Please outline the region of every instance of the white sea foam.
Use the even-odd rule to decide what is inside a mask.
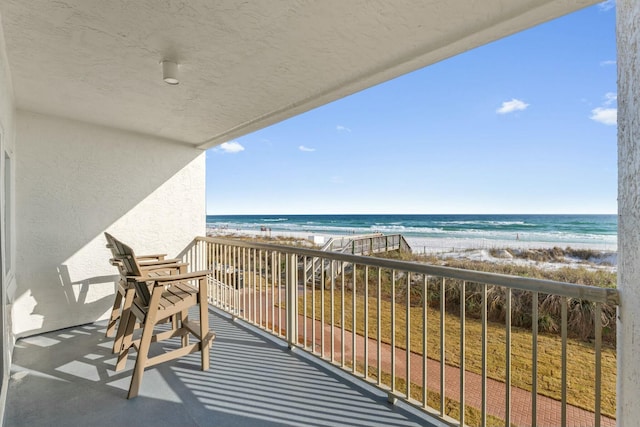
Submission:
[[[454,220],[452,221],[435,221],[435,223],[446,226],[455,225],[462,225],[466,226],[471,225],[490,225],[497,226],[495,225],[506,226],[516,225],[525,226],[529,226],[534,227],[534,224],[528,224],[523,221],[508,221],[486,220]]]
[[[414,252],[421,253],[434,253],[466,251],[470,249],[493,249],[498,248],[531,249],[551,248],[558,246],[563,248],[570,247],[576,249],[589,249],[598,251],[617,252],[616,240],[594,239],[590,241],[565,243],[561,241],[550,241],[546,239],[522,239],[518,240],[514,237],[500,239],[494,238],[422,237],[410,236],[404,236]],[[320,235],[328,239],[349,237],[342,233],[318,233],[296,230],[273,230],[269,234],[274,237],[279,236],[306,239],[311,235]],[[231,229],[209,228],[208,233],[216,235],[232,232],[240,235],[257,236],[264,236],[265,232],[259,229]],[[364,228],[361,234],[369,234],[372,230]]]
[[[551,247],[555,246],[615,251],[617,247],[617,235],[609,230],[610,223],[605,223],[602,233],[592,220],[587,221],[588,227],[583,227],[579,217],[575,220],[549,221],[545,219],[537,219],[538,223],[533,223],[517,218],[457,218],[428,220],[408,218],[401,221],[392,218],[387,222],[378,220],[374,222],[360,218],[312,218],[301,220],[294,217],[279,216],[270,218],[255,216],[238,218],[237,223],[232,216],[227,222],[217,222],[214,226],[224,231],[234,230],[239,233],[259,234],[268,230],[272,235],[301,236],[318,235],[329,236],[351,236],[355,234],[388,233],[400,233],[411,243],[415,250],[422,252],[440,252],[447,248],[458,249],[506,247],[524,248],[531,247]]]

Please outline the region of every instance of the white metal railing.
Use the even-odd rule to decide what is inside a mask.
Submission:
[[[618,290],[480,272],[302,248],[215,238],[198,237],[182,255],[192,268],[210,270],[210,302],[233,315],[285,339],[291,347],[299,347],[387,390],[391,401],[400,398],[450,422],[472,424],[536,425],[541,422],[557,425],[615,425],[610,403],[612,393],[615,409],[615,385],[605,390],[607,416],[602,415],[603,318],[610,338],[616,322],[608,323],[618,303]],[[588,363],[567,360],[567,347],[578,341],[568,338],[578,315],[592,324],[592,340],[575,343],[593,360]],[[555,316],[559,323],[558,334],[540,336],[537,326]],[[528,360],[513,360],[514,339],[523,347],[531,348]],[[577,385],[586,383],[593,394],[591,403],[573,402],[586,392]],[[523,306],[529,300],[529,309],[524,317],[521,308],[514,320],[515,305]],[[551,302],[560,306],[558,314],[549,314]],[[561,358],[547,356],[551,348],[557,348]],[[471,383],[479,384],[479,393],[469,393]],[[487,396],[500,393],[499,405]],[[528,331],[516,326],[524,321],[530,323]],[[541,368],[550,364],[558,367],[539,373]],[[521,410],[523,398],[527,401],[527,410]],[[481,357],[474,356],[473,349],[479,349]],[[607,361],[612,350],[606,347]]]

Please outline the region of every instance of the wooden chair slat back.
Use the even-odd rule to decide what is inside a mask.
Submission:
[[[140,267],[136,259],[135,254],[132,248],[117,239],[111,235],[105,232],[105,237],[106,237],[114,258],[117,262],[119,268],[122,275],[127,276],[142,276]]]
[[[135,254],[132,248],[105,232],[105,237],[106,237],[113,254],[114,258],[117,262],[119,270],[124,277],[130,276],[141,277],[142,273],[139,265],[136,259]],[[141,300],[144,306],[148,306],[151,298],[150,292],[146,282],[133,279],[129,279],[133,281],[134,286],[137,297]]]
[[[149,306],[151,298],[151,294],[149,290],[149,287],[146,282],[136,281],[134,283],[135,291],[137,296],[142,302],[145,307]]]
[[[114,245],[114,237],[110,234],[106,232],[104,232],[105,238],[107,241],[107,248],[111,249],[113,255],[114,251],[113,249]]]
[[[106,232],[104,234],[107,241],[106,247],[110,249],[113,257],[112,261],[112,265],[116,266],[118,269],[120,274],[124,277],[127,273],[125,269],[121,260],[119,259],[121,255],[118,251],[117,246],[117,239],[110,234]]]
[[[122,251],[119,257],[120,261],[121,260],[127,276],[142,276],[142,274],[134,253],[131,247],[119,241]]]
[[[113,256],[120,256],[124,254],[124,252],[123,243],[121,242],[116,238],[110,234],[106,232],[104,232],[105,237],[107,241],[107,246],[111,251]]]

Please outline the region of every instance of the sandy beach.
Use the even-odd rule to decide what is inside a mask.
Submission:
[[[492,256],[490,249],[526,250],[549,249],[559,246],[563,249],[567,249],[557,243],[549,242],[518,240],[470,239],[442,238],[427,238],[406,236],[406,239],[415,254],[435,255],[442,258],[459,258],[500,263],[534,264],[538,267],[556,269],[563,266],[584,266],[583,260],[566,259],[563,263],[556,262],[552,263]],[[236,236],[247,236],[261,238],[270,237],[274,238],[279,237],[290,238],[308,241],[311,246],[314,238],[320,237],[319,241],[327,242],[330,238],[339,239],[348,239],[354,236],[323,234],[312,234],[304,232],[278,231],[265,230],[261,231],[242,229],[219,229],[209,228],[206,235],[231,237]],[[571,245],[571,249],[581,249],[593,251],[600,255],[591,259],[589,263],[592,268],[603,269],[615,271],[617,262],[617,249],[614,245],[596,242],[592,243],[576,243]]]
[[[505,248],[520,249],[545,249],[560,246],[557,242],[530,241],[516,239],[510,240],[438,238],[429,238],[405,236],[414,253],[436,253],[464,251],[474,249],[501,249]],[[235,235],[262,237],[283,237],[299,239],[309,239],[313,236],[320,236],[325,242],[332,238],[337,239],[348,239],[354,236],[331,234],[311,234],[307,232],[275,231],[261,231],[242,229],[221,229],[207,228],[207,235]],[[592,243],[576,243],[570,245],[572,249],[586,249],[607,252],[617,252],[615,245],[594,242]]]

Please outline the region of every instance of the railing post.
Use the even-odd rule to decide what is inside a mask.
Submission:
[[[195,247],[198,255],[197,269],[198,271],[206,269],[205,268],[205,253],[204,249],[205,245],[205,242],[198,239],[195,243]]]
[[[298,319],[297,296],[298,277],[297,254],[289,254],[286,262],[288,269],[286,275],[286,307],[285,311],[286,315],[286,336],[289,349],[293,349],[297,344],[298,327],[297,322]]]

